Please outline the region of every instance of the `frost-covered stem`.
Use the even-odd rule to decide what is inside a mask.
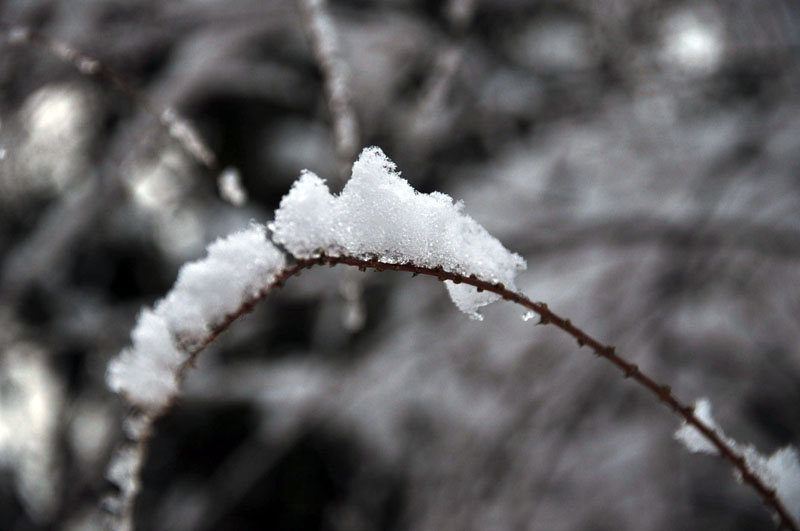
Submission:
[[[86,55],[68,43],[42,35],[29,28],[20,26],[10,26],[0,23],[0,29],[4,34],[4,41],[11,46],[21,45],[38,47],[53,56],[71,65],[84,76],[102,79],[108,82],[134,101],[142,108],[157,119],[159,124],[166,129],[167,133],[176,141],[193,157],[209,170],[217,172],[216,156],[191,125],[171,108],[163,108],[152,101],[146,94],[139,90],[130,82],[95,58]]]
[[[339,163],[339,173],[342,186],[349,176],[349,168],[359,146],[359,133],[357,120],[352,105],[348,83],[349,75],[346,63],[342,60],[336,31],[325,0],[297,0],[302,21],[310,41],[314,57],[322,73],[327,103],[331,119],[336,153]]]
[[[744,458],[724,441],[714,430],[695,415],[693,407],[686,405],[676,398],[669,386],[661,384],[640,370],[637,365],[626,360],[616,353],[615,347],[604,344],[553,311],[544,302],[535,302],[520,293],[508,289],[501,283],[493,283],[478,279],[473,275],[467,276],[446,271],[439,267],[435,268],[419,266],[413,263],[393,264],[383,263],[376,259],[367,260],[346,256],[327,256],[323,254],[314,259],[301,259],[277,274],[273,283],[254,297],[248,300],[236,311],[225,317],[199,345],[192,349],[189,360],[181,367],[179,375],[182,380],[201,351],[212,342],[238,318],[252,311],[256,304],[277,287],[281,287],[289,278],[317,265],[328,265],[332,267],[339,264],[357,267],[361,270],[372,269],[379,272],[388,270],[409,272],[415,275],[424,275],[436,277],[442,281],[448,280],[458,284],[462,283],[474,286],[477,290],[494,293],[506,300],[520,305],[540,315],[539,324],[549,324],[558,328],[576,340],[579,346],[587,346],[598,356],[604,358],[620,370],[626,378],[630,378],[649,391],[677,414],[688,424],[696,428],[740,474],[742,480],[757,492],[766,506],[774,510],[778,518],[780,528],[795,531],[800,531],[800,527],[777,496],[775,490],[769,487],[748,467]]]
[[[117,489],[115,493],[107,497],[104,501],[104,508],[107,514],[105,528],[111,531],[131,531],[135,529],[134,517],[135,503],[141,488],[141,471],[145,461],[148,444],[153,432],[152,426],[158,416],[133,410],[126,417],[124,423],[127,440],[120,444],[112,457],[108,467],[108,479],[115,483]]]

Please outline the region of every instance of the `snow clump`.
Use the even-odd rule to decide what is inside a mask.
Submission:
[[[158,411],[167,405],[178,392],[179,383],[177,379],[180,368],[188,359],[191,347],[202,343],[211,333],[213,327],[269,286],[285,265],[284,255],[267,239],[265,227],[254,225],[216,241],[209,246],[206,258],[184,265],[180,270],[176,284],[167,296],[156,304],[155,309],[143,309],[132,333],[132,346],[126,349],[110,363],[106,376],[109,387],[127,398],[129,402],[147,411]]]
[[[331,195],[324,181],[312,172],[304,171],[283,200],[270,227],[275,242],[282,245],[297,258],[314,258],[323,253],[329,256],[349,256],[361,259],[376,259],[385,264],[411,263],[430,268],[440,266],[446,271],[467,276],[472,275],[487,282],[500,283],[513,290],[516,273],[525,268],[525,262],[519,255],[510,252],[473,219],[463,212],[463,204],[442,193],[423,194],[415,190],[399,174],[394,163],[376,146],[363,150],[353,167],[352,176],[339,195]],[[500,297],[488,292],[478,292],[473,286],[446,281],[447,288],[456,306],[475,319],[481,319],[477,309],[496,300]]]
[[[768,487],[775,489],[777,496],[795,520],[800,520],[800,463],[797,450],[791,446],[787,446],[774,452],[770,457],[763,456],[751,445],[744,445],[725,435],[712,417],[710,400],[704,398],[696,402],[694,411],[697,418],[707,425],[736,452],[743,457],[749,470],[754,474]],[[717,449],[694,427],[684,422],[674,435],[690,452],[717,455]]]

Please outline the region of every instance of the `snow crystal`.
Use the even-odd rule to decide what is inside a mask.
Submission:
[[[800,460],[796,449],[790,446],[785,447],[776,451],[768,458],[759,453],[752,445],[744,445],[725,435],[714,420],[711,414],[711,403],[706,399],[699,399],[695,405],[695,414],[700,420],[711,428],[737,453],[744,457],[748,469],[752,472],[767,486],[775,489],[777,496],[794,518],[800,521]],[[676,439],[683,443],[690,452],[716,454],[717,450],[697,429],[684,422],[674,435]]]
[[[529,311],[522,315],[522,320],[526,322],[534,318],[536,314],[532,311]]]
[[[513,290],[516,272],[525,268],[525,262],[519,255],[509,252],[477,222],[463,212],[463,204],[442,193],[421,194],[412,188],[398,173],[394,164],[376,146],[364,150],[354,165],[351,178],[338,196],[333,196],[322,179],[310,172],[305,171],[283,199],[272,224],[273,238],[298,258],[313,258],[323,252],[332,256],[345,254],[363,259],[377,259],[385,263],[410,263],[431,268],[442,266],[445,271],[467,275],[473,274],[487,282],[500,282]],[[474,287],[464,284],[456,285],[448,281],[447,288],[455,304],[471,317],[480,319],[477,309],[498,299],[497,295],[487,292],[478,293]]]
[[[177,372],[189,354],[177,344],[193,346],[207,337],[212,327],[237,310],[245,301],[254,297],[274,280],[274,275],[285,266],[284,255],[266,239],[265,227],[254,225],[249,228],[218,240],[209,246],[207,258],[182,266],[177,282],[169,294],[155,306],[155,310],[143,310],[132,334],[133,347],[124,350],[108,367],[107,382],[111,389],[122,394],[131,402],[147,410],[157,410],[166,405],[178,392]]]

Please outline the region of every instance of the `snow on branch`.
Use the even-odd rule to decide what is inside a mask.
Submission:
[[[157,412],[166,406],[178,392],[178,375],[181,368],[189,359],[191,348],[203,343],[216,325],[238,309],[247,300],[256,298],[262,290],[267,288],[285,265],[285,256],[267,239],[265,227],[254,224],[249,228],[218,240],[209,246],[207,258],[184,265],[171,292],[152,309],[143,310],[132,333],[132,347],[125,349],[109,366],[106,379],[110,388],[126,397],[129,402],[147,411]]]
[[[500,298],[497,293],[451,282],[458,274],[489,285],[513,288],[515,273],[526,266],[521,257],[508,251],[462,210],[463,205],[440,193],[427,195],[416,192],[396,171],[393,163],[377,148],[366,148],[353,167],[352,178],[338,197],[331,195],[321,178],[305,171],[282,202],[272,225],[273,239],[291,253],[297,262],[289,267],[285,254],[267,238],[266,227],[257,224],[210,244],[206,258],[182,266],[173,289],[151,309],[143,309],[132,333],[132,344],[108,365],[107,384],[137,409],[126,420],[128,442],[119,449],[109,465],[109,479],[118,486],[118,493],[107,500],[113,530],[133,529],[133,507],[139,488],[139,477],[152,422],[168,408],[179,392],[181,380],[193,357],[246,308],[265,296],[272,286],[280,284],[293,273],[318,262],[308,258],[367,260],[374,264],[427,268],[427,272],[448,276],[447,286],[457,307],[478,319],[477,308]]]
[[[694,408],[695,416],[709,427],[735,452],[743,459],[749,471],[760,479],[767,487],[771,488],[795,520],[800,520],[800,463],[797,450],[791,446],[787,446],[774,452],[770,457],[763,456],[751,445],[744,445],[725,435],[712,416],[710,400],[704,398],[697,401]],[[690,452],[717,455],[719,451],[702,433],[685,421],[674,435]],[[737,479],[742,480],[741,476],[737,469]]]
[[[416,191],[397,173],[394,165],[379,148],[366,148],[353,167],[352,177],[340,195],[332,196],[320,177],[305,171],[283,200],[271,226],[274,242],[282,245],[297,259],[317,258],[321,255],[376,259],[385,264],[413,264],[477,278],[493,284],[500,283],[513,290],[515,273],[526,265],[519,255],[510,252],[475,221],[462,212],[463,206],[442,193],[422,194]],[[286,267],[286,256],[267,239],[265,227],[254,224],[248,229],[218,240],[209,246],[207,258],[182,266],[174,288],[152,309],[143,310],[132,333],[132,345],[110,364],[107,376],[109,387],[142,409],[155,412],[166,405],[178,392],[178,373],[189,358],[192,349],[205,343],[216,325],[235,312],[246,302],[257,298]],[[481,318],[476,309],[500,298],[497,294],[446,281],[454,304],[474,318]]]
[[[271,226],[274,241],[282,245],[297,258],[313,258],[321,254],[378,260],[387,264],[412,263],[421,266],[442,268],[446,271],[479,278],[492,283],[500,282],[513,290],[516,273],[525,268],[525,261],[518,255],[510,252],[473,219],[463,212],[463,204],[442,193],[420,194],[400,177],[393,162],[376,146],[364,150],[354,165],[351,178],[338,196],[333,196],[322,179],[310,172],[304,172],[282,201]],[[472,286],[456,285],[448,280],[447,287],[455,305],[473,318],[480,319],[477,309],[498,299],[496,294],[476,291]]]
[[[109,502],[113,529],[131,529],[138,480],[153,420],[167,409],[179,392],[180,382],[194,357],[236,319],[288,278],[306,268],[323,264],[403,271],[434,276],[445,282],[455,305],[471,317],[480,319],[477,309],[501,298],[518,304],[540,316],[539,324],[553,325],[612,364],[684,419],[684,425],[675,435],[692,451],[719,453],[732,464],[739,478],[752,487],[778,516],[782,527],[800,531],[800,466],[795,449],[788,447],[766,458],[726,437],[713,421],[708,403],[700,401],[694,409],[679,401],[668,386],[662,385],[616,353],[615,347],[602,343],[548,308],[546,304],[530,300],[514,288],[515,273],[525,268],[524,259],[508,250],[462,210],[464,205],[441,193],[421,194],[410,186],[378,147],[366,148],[353,166],[351,179],[339,195],[332,195],[322,179],[306,170],[281,203],[270,226],[272,241],[268,239],[265,226],[255,225],[210,244],[207,258],[183,266],[171,292],[151,309],[144,309],[132,333],[132,344],[110,363],[106,378],[110,388],[124,396],[135,408],[126,423],[127,447],[123,446],[111,460],[109,478],[120,490]]]

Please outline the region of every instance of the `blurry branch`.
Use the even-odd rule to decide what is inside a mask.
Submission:
[[[464,37],[474,17],[477,0],[449,0],[445,6],[445,15],[452,38],[437,53],[431,71],[422,88],[420,97],[415,108],[410,122],[412,129],[427,135],[434,134],[436,120],[441,118],[445,102],[453,80],[464,60]]]
[[[485,291],[493,293],[508,301],[515,303],[539,315],[540,319],[538,324],[555,326],[574,339],[580,347],[588,346],[595,355],[604,359],[616,367],[626,378],[630,378],[683,419],[686,424],[696,429],[706,441],[715,448],[721,457],[732,465],[738,476],[760,496],[764,504],[776,513],[780,528],[800,531],[800,527],[778,497],[775,490],[767,485],[761,477],[749,467],[744,457],[727,442],[713,427],[708,425],[697,416],[693,407],[685,404],[676,398],[669,386],[661,384],[640,370],[638,366],[617,354],[614,346],[604,344],[553,311],[544,302],[534,302],[522,294],[509,290],[501,283],[494,283],[478,279],[475,275],[467,276],[446,271],[441,267],[430,268],[417,265],[413,263],[389,264],[381,262],[377,259],[366,260],[345,256],[328,256],[323,254],[314,259],[301,259],[276,274],[272,283],[251,299],[245,301],[238,310],[228,315],[190,352],[186,362],[179,368],[177,378],[181,383],[201,352],[240,317],[249,312],[275,288],[282,287],[289,278],[300,275],[302,271],[320,265],[346,265],[357,268],[361,271],[372,269],[379,272],[388,270],[410,272],[414,276],[422,274],[458,284],[464,283],[475,287],[479,292]],[[144,430],[140,427],[129,432],[140,436],[134,443],[139,452],[117,453],[110,464],[110,470],[121,468],[128,472],[136,472],[136,477],[132,484],[123,482],[122,495],[116,502],[116,507],[122,508],[119,530],[131,529],[134,502],[139,482],[138,473],[141,468],[147,439],[154,416],[149,416]],[[126,489],[123,485],[132,485],[136,487]],[[169,405],[161,410],[161,415],[168,409]]]
[[[26,27],[9,26],[0,22],[0,29],[7,44],[14,46],[34,46],[71,65],[84,76],[100,78],[110,83],[158,120],[172,138],[176,141],[195,159],[212,172],[216,172],[217,166],[216,156],[189,122],[178,115],[174,109],[161,107],[150,99],[145,93],[135,88],[133,84],[98,60],[82,53],[68,43],[42,35]]]
[[[44,281],[52,285],[59,281],[59,268],[52,268],[53,264],[62,263],[61,258],[71,251],[74,241],[105,215],[108,208],[124,195],[118,180],[101,178],[104,171],[98,170],[98,175],[88,181],[75,193],[67,196],[49,209],[48,213],[37,225],[31,237],[24,240],[9,254],[9,258],[3,266],[0,290],[18,295],[35,280]],[[0,41],[10,46],[22,46],[35,47],[71,65],[80,73],[88,77],[94,77],[110,83],[157,120],[170,136],[195,160],[212,172],[217,173],[217,158],[194,128],[171,108],[164,108],[158,105],[130,82],[98,60],[84,54],[69,44],[40,34],[26,27],[12,26],[0,22]],[[135,140],[123,138],[119,149],[128,151]]]
[[[106,528],[116,531],[133,531],[135,527],[134,520],[135,501],[141,488],[141,470],[145,461],[149,441],[153,433],[153,427],[156,417],[150,414],[134,410],[128,414],[123,424],[126,440],[116,450],[108,468],[107,476],[117,490],[102,501],[102,505],[107,514]]]
[[[462,34],[468,29],[472,22],[478,1],[479,0],[449,0],[445,7],[445,14],[449,25],[452,32],[458,35]]]
[[[346,63],[342,59],[335,27],[326,5],[326,0],[297,0],[302,22],[310,41],[314,57],[321,71],[324,81],[324,89],[331,118],[336,153],[339,165],[340,187],[344,185],[349,175],[350,166],[360,146],[358,123],[352,104],[348,83],[349,75]]]

